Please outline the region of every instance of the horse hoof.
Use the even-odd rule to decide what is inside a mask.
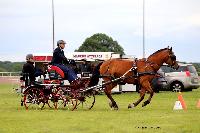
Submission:
[[[115,107],[114,110],[118,110],[118,107]]]
[[[109,105],[111,109],[118,110],[118,107],[116,103],[111,103],[113,102],[109,101]]]
[[[134,108],[135,107],[134,104],[129,104],[128,106],[128,110],[130,108]]]
[[[150,103],[148,100],[146,101],[142,104],[142,108],[143,107]]]
[[[110,108],[114,107],[113,106],[111,100],[109,103]]]

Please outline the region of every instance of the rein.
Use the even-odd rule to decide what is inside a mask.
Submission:
[[[103,73],[105,74],[100,77],[106,77],[108,76],[104,76],[109,70],[110,69],[110,65],[112,56],[112,53],[109,60],[109,64],[105,73]],[[111,75],[109,75],[112,77],[115,77]]]
[[[159,65],[151,61],[146,60],[145,63],[145,68],[151,67],[150,68],[154,70],[150,71],[146,71],[146,70],[143,72],[138,72],[137,69],[138,68],[137,64],[138,60],[136,60],[135,64],[132,66],[136,66],[136,70],[135,70],[137,73],[137,75],[132,77],[138,77],[146,75],[155,75],[157,72],[154,66],[155,64],[157,68],[158,66],[159,68]]]

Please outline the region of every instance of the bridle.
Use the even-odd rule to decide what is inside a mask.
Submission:
[[[176,57],[172,51],[170,51],[169,58],[171,59],[172,63],[171,65],[168,65],[169,67],[174,68],[174,67],[176,63]]]

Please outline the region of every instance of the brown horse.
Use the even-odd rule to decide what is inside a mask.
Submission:
[[[164,62],[175,69],[178,69],[178,65],[174,53],[171,48],[168,47],[157,51],[151,55],[145,60],[146,59],[134,60],[136,61],[124,59],[112,59],[105,61],[97,66],[95,71],[92,77],[90,83],[91,81],[90,86],[93,86],[97,84],[100,76],[104,79],[105,82],[109,82],[113,79],[119,78],[121,79],[116,81],[118,82],[112,82],[109,84],[105,85],[105,87],[104,91],[107,96],[110,100],[110,104],[109,102],[110,107],[115,109],[116,111],[118,108],[118,106],[114,99],[112,98],[111,94],[111,90],[120,82],[131,84],[139,84],[140,88],[140,96],[139,100],[133,103],[128,105],[128,108],[132,108],[137,106],[144,98],[146,92],[150,94],[148,100],[143,103],[142,107],[143,107],[150,103],[151,99],[153,96],[154,92],[151,86],[151,82],[158,70]]]

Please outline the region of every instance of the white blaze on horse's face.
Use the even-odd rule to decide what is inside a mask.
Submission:
[[[169,55],[167,60],[166,63],[167,64],[171,67],[177,70],[179,67],[179,66],[176,60],[176,55],[175,57],[173,50],[172,52],[172,48],[170,48],[169,50],[168,48]]]

